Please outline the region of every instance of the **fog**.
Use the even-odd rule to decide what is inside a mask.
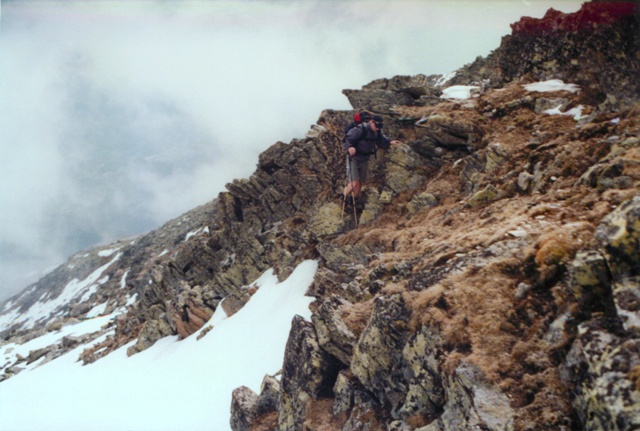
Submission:
[[[399,75],[448,73],[497,48],[503,35],[510,33],[509,25],[523,15],[541,17],[550,6],[568,13],[579,9],[580,1],[507,0],[501,1],[208,1],[2,1],[0,16],[0,300],[33,282],[77,251],[126,236],[147,232],[196,206],[215,198],[232,179],[248,177],[255,170],[258,154],[276,142],[302,137],[324,109],[351,109],[340,90],[360,87],[374,79]]]

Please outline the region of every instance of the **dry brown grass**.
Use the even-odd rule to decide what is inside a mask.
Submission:
[[[266,414],[260,417],[255,419],[251,424],[250,431],[272,431],[278,428],[278,413],[274,411]]]
[[[629,377],[632,382],[634,382],[637,390],[640,391],[640,365],[635,365],[637,366],[633,367],[629,373]]]
[[[373,310],[374,304],[374,300],[372,299],[368,301],[357,303],[345,306],[340,309],[340,316],[349,330],[357,337],[361,335],[365,328]]]
[[[504,273],[504,266],[499,263],[493,263],[480,268],[470,268],[461,274],[451,276],[441,282],[421,292],[409,292],[404,296],[412,309],[411,329],[415,330],[422,325],[433,326],[440,328],[445,346],[449,351],[456,351],[468,354],[468,359],[481,368],[490,379],[497,380],[500,372],[508,366],[511,350],[516,341],[515,337],[504,329],[513,327],[508,321],[514,307],[513,296],[515,288],[515,280]]]
[[[574,257],[576,252],[587,245],[593,235],[595,226],[587,222],[574,222],[562,226],[541,236],[536,246],[538,250],[535,256],[535,262],[541,267],[555,265],[567,262]]]
[[[429,421],[423,416],[419,414],[417,414],[413,416],[406,419],[406,423],[409,427],[410,430],[415,430],[419,428],[423,427],[429,424]]]
[[[310,403],[309,410],[307,410],[305,419],[302,425],[302,431],[341,431],[347,419],[346,414],[342,414],[338,416],[334,416],[332,411],[333,407],[333,399],[320,399]]]

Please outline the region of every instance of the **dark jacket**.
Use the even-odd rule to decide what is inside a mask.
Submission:
[[[368,123],[352,128],[347,134],[343,146],[346,151],[350,147],[356,148],[356,155],[353,157],[358,161],[366,161],[376,151],[376,147],[383,149],[388,149],[390,146],[390,139],[384,135],[381,131],[375,132],[371,129]]]

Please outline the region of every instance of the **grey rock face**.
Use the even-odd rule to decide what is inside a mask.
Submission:
[[[242,386],[233,391],[232,396],[230,426],[233,431],[249,431],[253,420],[255,419],[257,412],[258,396],[249,388]]]
[[[299,430],[312,401],[331,393],[338,371],[337,361],[320,347],[313,325],[297,315],[293,320],[290,334],[285,351],[285,356],[282,375],[278,425],[280,431],[295,431]]]
[[[406,327],[409,315],[400,296],[378,297],[369,323],[358,341],[351,364],[351,370],[365,388],[372,392],[380,403],[389,404],[392,417],[399,419],[407,419],[415,415],[431,417],[439,411],[444,401],[441,384],[433,354],[437,351],[434,345],[438,337],[432,337],[427,333],[419,333],[411,337]]]
[[[318,339],[319,345],[325,350],[340,360],[343,364],[348,366],[350,364],[356,339],[355,335],[348,328],[340,316],[339,311],[340,306],[345,304],[345,301],[337,297],[333,296],[322,303],[318,310],[312,317]]]
[[[580,326],[578,336],[567,358],[567,368],[570,380],[574,385],[575,394],[574,405],[585,430],[632,430],[640,427],[640,389],[637,383],[637,374],[640,367],[640,340],[616,336],[618,322],[610,319],[596,319]]]
[[[603,247],[603,251],[612,279],[612,290],[618,316],[622,319],[624,328],[636,337],[640,337],[640,196],[636,196],[622,205],[605,218],[596,231],[595,236]]]
[[[439,76],[435,75],[428,77],[424,75],[418,75],[414,76],[397,76],[390,79],[382,79],[376,80],[366,85],[360,90],[343,90],[343,94],[347,97],[352,107],[356,110],[366,110],[379,113],[390,113],[392,108],[397,105],[402,105],[406,106],[415,105],[426,105],[437,104],[442,91],[436,87]]]
[[[256,415],[261,416],[268,413],[276,411],[278,406],[281,386],[279,381],[273,376],[266,375],[261,385],[261,391],[257,401],[256,410]]]

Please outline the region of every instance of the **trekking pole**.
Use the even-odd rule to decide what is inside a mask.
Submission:
[[[344,220],[344,215],[347,197],[346,193],[343,192],[343,202],[341,216],[341,224]],[[347,153],[346,164],[347,173],[348,181],[350,177],[349,172],[350,169],[349,164],[349,156]]]
[[[347,156],[348,170],[347,168],[349,179],[349,184],[351,187],[351,194],[353,207],[355,228],[359,227],[358,226],[357,216],[356,211],[356,207],[355,196],[352,184],[353,183],[352,178],[352,164],[351,166],[349,155]],[[346,199],[346,194],[345,196],[345,201]]]

